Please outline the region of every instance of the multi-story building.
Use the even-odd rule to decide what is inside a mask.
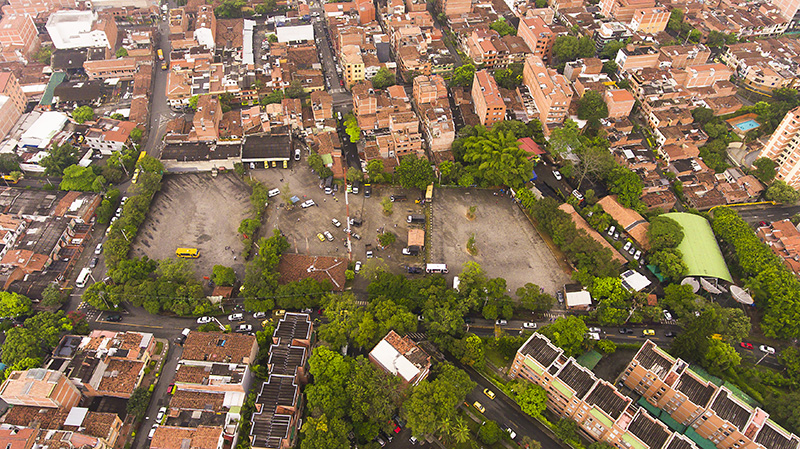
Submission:
[[[117,28],[114,19],[109,17],[99,18],[97,14],[91,11],[62,10],[51,14],[47,21],[46,28],[55,48],[60,49],[91,48],[105,48],[110,49],[117,44]]]
[[[433,75],[429,77],[423,75],[415,77],[413,81],[413,88],[412,95],[417,105],[434,102],[438,99],[447,99],[447,88],[443,77],[439,75]]]
[[[655,34],[665,30],[669,19],[670,13],[663,7],[636,9],[630,23],[631,29],[637,32],[649,34]]]
[[[505,67],[513,63],[521,63],[530,51],[524,40],[521,37],[512,35],[500,36],[498,32],[494,30],[486,28],[476,28],[465,42],[465,50],[470,57],[478,64],[488,69],[493,69]]]
[[[474,110],[480,119],[482,126],[490,127],[496,123],[505,120],[506,108],[498,87],[494,78],[487,70],[479,70],[474,75],[472,90],[472,96],[474,104]]]
[[[358,46],[352,45],[345,45],[341,51],[341,62],[345,79],[345,85],[349,88],[360,81],[365,80],[365,65]]]
[[[0,94],[9,97],[10,101],[19,112],[21,114],[25,111],[27,103],[26,97],[16,77],[13,72],[0,72]]]
[[[777,170],[776,179],[783,180],[796,189],[800,187],[800,107],[797,107],[787,113],[769,139],[767,143],[760,153],[760,157],[767,157],[775,161],[778,167]]]
[[[68,409],[78,405],[82,395],[76,386],[65,376],[61,372],[39,368],[12,372],[0,387],[0,397],[7,403],[13,405],[52,408],[58,408],[62,407]]]
[[[222,111],[220,101],[211,95],[201,95],[198,99],[196,112],[193,118],[193,134],[190,134],[191,140],[202,141],[216,141],[219,137],[219,123],[222,118]]]
[[[469,13],[471,12],[472,0],[438,0],[438,9],[442,12],[449,17],[458,16]]]
[[[800,8],[800,0],[771,0],[771,3],[777,6],[784,18],[788,20],[792,20],[797,13]]]
[[[118,78],[121,80],[133,80],[138,68],[136,58],[120,58],[116,59],[91,61],[86,61],[82,64],[89,79],[99,79]]]
[[[116,151],[121,151],[128,141],[131,133],[136,126],[134,122],[111,119],[103,117],[97,120],[95,124],[88,129],[85,134],[85,144],[94,150],[100,151],[103,155],[110,155]]]
[[[536,16],[531,18],[525,17],[521,18],[518,29],[518,36],[522,38],[529,48],[531,53],[539,57],[545,61],[549,61],[551,56],[554,37],[552,32],[541,17]]]
[[[601,0],[600,5],[602,16],[613,18],[619,22],[628,23],[632,21],[635,12],[640,9],[651,8],[655,6],[655,0]]]
[[[608,117],[613,118],[618,118],[627,117],[630,113],[635,103],[635,99],[629,90],[622,89],[610,89],[605,91],[604,98],[608,108]]]
[[[324,91],[313,91],[310,96],[312,109],[312,113],[316,122],[320,122],[334,118],[333,117],[333,100],[331,95]]]
[[[615,59],[615,61],[621,72],[638,70],[648,68],[654,68],[659,66],[659,57],[660,53],[651,46],[636,47],[630,44],[626,47],[620,49]]]
[[[678,69],[706,63],[711,54],[710,50],[704,44],[691,44],[687,45],[683,45],[663,46],[659,48],[661,55],[660,59],[662,66],[667,65],[672,68]]]
[[[0,60],[9,61],[27,60],[30,55],[38,50],[40,43],[37,30],[31,15],[20,15],[12,14],[4,16],[0,22]]]
[[[534,55],[530,55],[526,60],[523,70],[523,82],[528,88],[539,112],[539,119],[543,124],[556,123],[562,123],[567,115],[568,109],[573,93],[568,81],[563,75],[559,74],[553,69],[547,68],[542,59]]]
[[[670,73],[678,84],[688,89],[695,88],[708,87],[719,81],[725,81],[729,79],[733,73],[726,65],[719,63],[710,63],[690,66],[683,69],[671,69]]]
[[[0,95],[0,141],[2,141],[15,124],[17,120],[21,117],[21,113],[10,97],[4,95]],[[0,259],[2,259],[1,254]]]
[[[617,21],[613,22],[602,22],[599,27],[595,32],[593,37],[595,41],[595,46],[598,51],[603,49],[610,41],[624,41],[632,36],[633,34],[627,25]]]

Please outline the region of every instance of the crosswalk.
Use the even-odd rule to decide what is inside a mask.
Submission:
[[[101,312],[93,307],[85,301],[81,301],[77,308],[79,312],[86,314],[86,321],[96,321],[101,317]]]
[[[416,342],[419,342],[427,339],[427,337],[425,333],[410,333],[406,335],[411,339]]]

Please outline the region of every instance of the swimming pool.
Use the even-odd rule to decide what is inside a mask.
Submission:
[[[739,123],[735,125],[735,127],[744,132],[751,130],[760,126],[760,123],[752,119],[750,119]]]

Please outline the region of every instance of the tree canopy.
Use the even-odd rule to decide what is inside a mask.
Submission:
[[[81,106],[73,111],[72,116],[76,123],[82,124],[87,121],[90,121],[94,119],[94,112],[92,108],[88,106]]]
[[[450,87],[463,87],[469,89],[472,87],[475,71],[475,66],[472,64],[463,64],[460,66],[455,68],[452,75],[450,79]]]
[[[347,114],[344,123],[345,127],[345,131],[348,135],[350,139],[351,143],[357,143],[361,138],[361,130],[358,124],[356,117],[352,114]]]
[[[489,130],[482,126],[469,127],[462,129],[460,136],[453,145],[454,156],[465,165],[466,171],[472,178],[483,186],[497,186],[502,185],[517,187],[523,184],[532,176],[533,164],[529,159],[530,155],[519,147],[518,139],[529,132],[525,125],[518,122],[501,122]]]
[[[553,43],[552,53],[556,61],[556,67],[561,71],[566,63],[581,58],[587,58],[594,57],[596,51],[593,40],[587,36],[583,36],[579,38],[569,35],[564,35],[556,38]]]
[[[45,168],[45,174],[52,176],[61,176],[67,167],[77,164],[79,160],[79,149],[74,147],[69,143],[62,144],[53,144],[53,145],[47,155],[40,161],[40,165]]]
[[[373,87],[377,89],[384,89],[390,86],[395,85],[396,81],[394,72],[390,70],[385,67],[381,67],[371,80]]]
[[[559,317],[555,322],[540,329],[539,332],[549,338],[553,344],[557,346],[563,350],[567,356],[576,356],[582,352],[583,346],[588,328],[583,320],[576,316],[568,316],[564,317]]]
[[[435,176],[432,168],[430,162],[425,159],[419,158],[414,154],[410,154],[402,157],[399,164],[395,170],[395,174],[398,181],[404,188],[414,188],[423,190],[435,180]]]
[[[498,32],[501,36],[512,35],[516,35],[517,30],[502,18],[499,18],[490,24],[490,28]]]
[[[91,167],[83,167],[76,165],[72,165],[64,169],[62,180],[59,187],[62,190],[71,191],[90,191],[103,192],[105,185],[105,178],[101,176],[96,175]],[[98,178],[102,178],[97,183]]]
[[[588,121],[588,126],[592,128],[598,128],[600,125],[600,119],[608,117],[608,108],[601,94],[592,90],[590,90],[584,93],[583,97],[579,100],[579,104],[577,112],[579,119]]]
[[[752,166],[754,166],[753,175],[765,184],[769,184],[775,179],[777,165],[771,158],[761,157],[755,160]]]
[[[684,235],[682,226],[674,220],[668,217],[663,216],[659,216],[651,220],[648,230],[648,237],[652,250],[655,251],[666,248],[675,248],[683,241]]]
[[[794,203],[800,200],[800,193],[795,189],[782,180],[775,180],[768,188],[765,195],[768,200],[774,201],[780,203]]]

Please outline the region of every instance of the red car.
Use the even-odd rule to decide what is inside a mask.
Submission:
[[[741,342],[740,345],[741,347],[745,349],[751,350],[753,349],[753,345],[750,343],[745,342]]]
[[[397,434],[399,434],[401,431],[402,430],[400,426],[396,424],[393,420],[389,420],[389,425],[393,427],[393,432]]]
[[[344,80],[340,80],[340,85],[343,86],[344,86]]]

